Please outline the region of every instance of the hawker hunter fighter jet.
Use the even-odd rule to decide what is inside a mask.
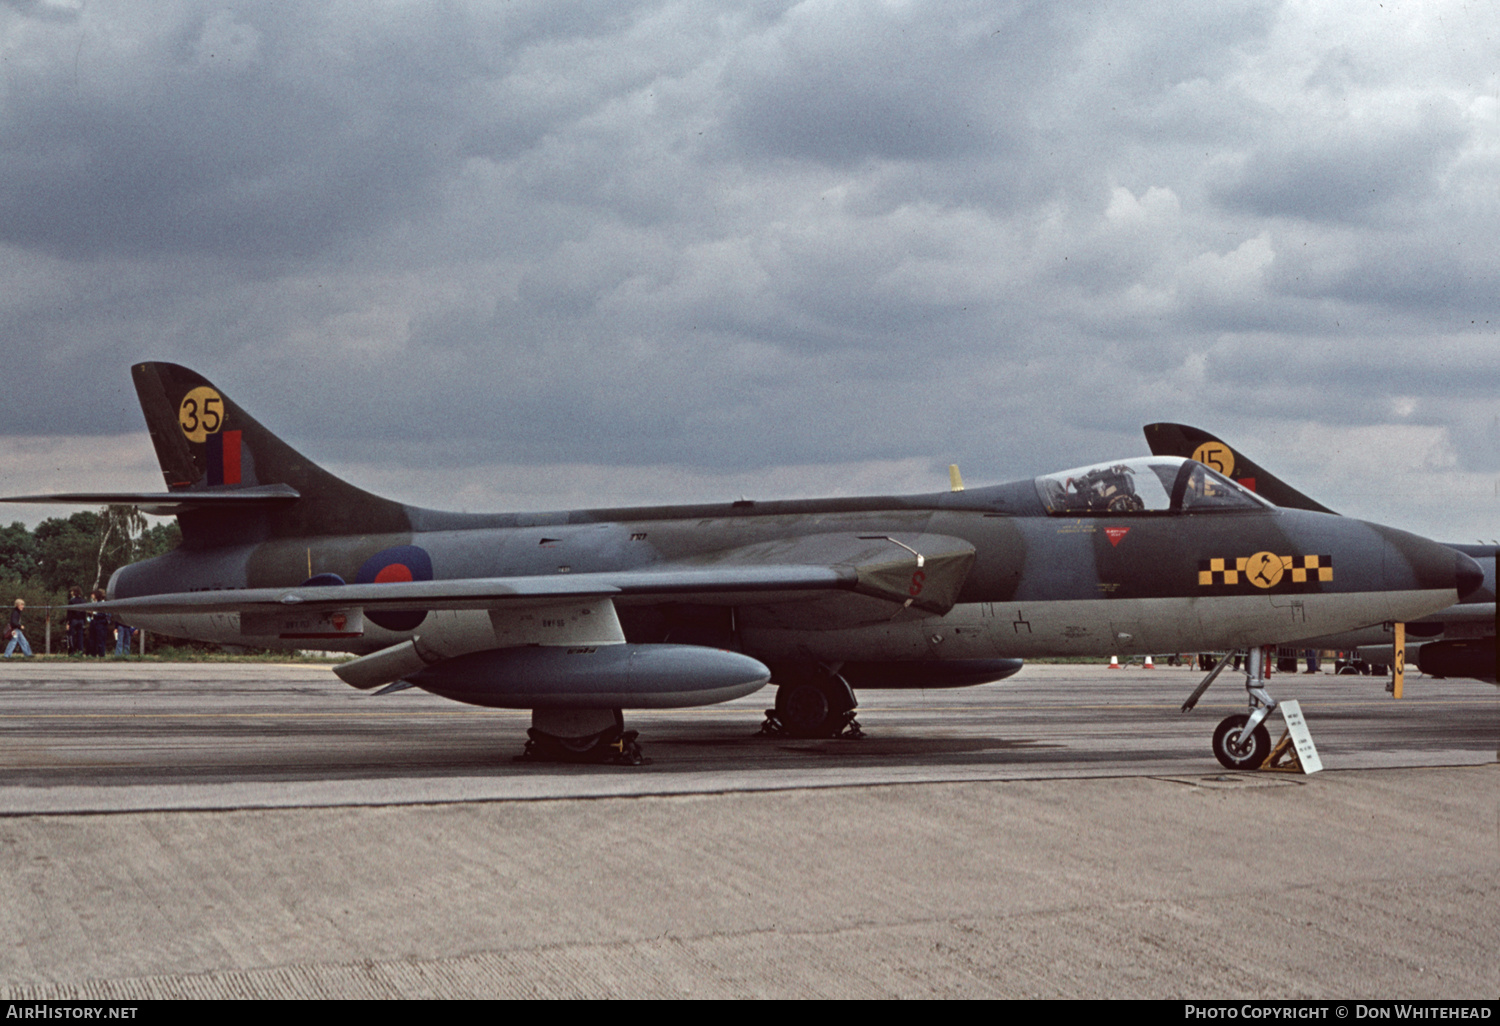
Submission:
[[[1485,572],[1484,584],[1466,596],[1460,603],[1405,624],[1404,635],[1416,664],[1427,674],[1444,677],[1469,678],[1497,683],[1496,670],[1500,636],[1496,602],[1497,545],[1451,543],[1447,546],[1476,560]],[[1281,506],[1327,513],[1334,512],[1275,477],[1222,440],[1201,429],[1179,424],[1155,423],[1143,428],[1149,446],[1155,454],[1189,456],[1209,465]],[[1349,649],[1364,646],[1392,646],[1391,625],[1377,623],[1360,630],[1298,640],[1292,648]]]
[[[640,758],[620,710],[708,705],[749,694],[771,681],[778,687],[771,725],[799,736],[832,736],[850,727],[859,687],[931,688],[981,683],[1016,672],[1023,657],[1249,648],[1386,620],[1416,618],[1453,603],[1483,578],[1469,558],[1411,534],[1335,516],[1278,508],[1201,463],[1171,456],[1128,459],[1000,485],[928,494],[484,515],[433,511],[379,498],[336,478],[294,451],[205,378],[178,365],[148,362],[133,367],[134,381],[167,484],[165,492],[19,497],[12,502],[132,503],[148,513],[178,516],[184,543],[167,555],[123,568],[112,577],[103,607],[135,625],[177,636],[253,646],[338,649],[358,654],[333,672],[358,689],[413,686],[468,704],[533,710],[528,754],[540,758]],[[1241,716],[1217,743],[1242,764],[1258,764],[1267,743],[1259,718]]]

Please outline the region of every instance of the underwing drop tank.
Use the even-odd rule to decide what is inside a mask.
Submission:
[[[420,688],[449,699],[480,706],[526,709],[655,709],[697,706],[729,701],[756,692],[770,680],[770,671],[763,663],[742,654],[704,646],[665,644],[617,644],[596,646],[552,647],[533,646],[483,651],[460,656],[426,668],[405,678]]]

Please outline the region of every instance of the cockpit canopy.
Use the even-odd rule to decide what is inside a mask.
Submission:
[[[1235,482],[1200,463],[1180,457],[1155,456],[1082,467],[1036,478],[1037,491],[1049,515],[1130,515],[1142,513],[1240,511],[1270,508],[1271,504]]]

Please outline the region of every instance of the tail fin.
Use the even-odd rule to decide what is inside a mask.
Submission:
[[[1146,439],[1153,454],[1189,457],[1203,463],[1240,482],[1278,506],[1330,514],[1334,512],[1277,478],[1219,439],[1200,429],[1185,425],[1168,423],[1155,423],[1144,426]]]
[[[169,492],[185,498],[196,493],[221,495],[237,493],[264,494],[274,485],[295,490],[296,499],[185,509],[178,515],[185,545],[194,547],[241,543],[295,535],[389,533],[411,530],[408,507],[358,489],[310,462],[250,416],[208,380],[189,369],[169,363],[150,362],[131,368],[137,393]]]

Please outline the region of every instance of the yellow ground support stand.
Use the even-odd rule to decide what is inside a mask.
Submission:
[[[1284,731],[1281,737],[1276,743],[1267,757],[1258,768],[1260,770],[1299,773],[1303,773],[1304,769],[1289,731]]]
[[[1286,700],[1277,706],[1286,724],[1286,729],[1266,758],[1259,766],[1259,770],[1310,774],[1319,772],[1323,767],[1300,707],[1300,703],[1293,700]]]

